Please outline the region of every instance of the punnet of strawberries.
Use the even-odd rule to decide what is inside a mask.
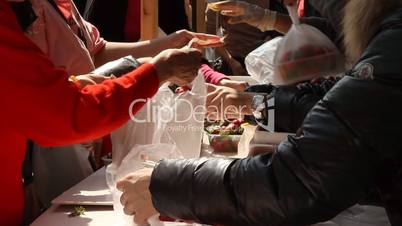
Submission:
[[[243,119],[237,119],[230,122],[223,122],[207,123],[205,129],[207,131],[210,145],[214,152],[237,152],[237,149],[240,138],[244,130],[241,126],[245,123]]]

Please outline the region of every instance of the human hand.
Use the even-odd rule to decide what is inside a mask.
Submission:
[[[228,87],[220,86],[216,86],[211,84],[207,84],[208,92],[206,103],[207,109],[207,118],[211,120],[227,120],[240,118],[246,115],[251,115],[252,111],[251,106],[254,95],[253,93],[238,92],[237,90]]]
[[[183,86],[187,85],[192,82],[197,75],[198,74],[198,70],[201,64],[201,59],[202,55],[200,51],[193,48],[184,47],[181,49],[170,49],[163,51],[152,59],[149,63],[153,64],[157,71],[158,77],[161,84],[169,81],[178,85]]]
[[[106,80],[114,79],[116,77],[114,76],[107,76],[92,74],[87,74],[83,75],[75,76],[75,82],[79,82],[78,83],[82,89],[83,88],[88,85],[94,85],[99,84]]]
[[[227,79],[221,79],[223,80],[219,81],[217,85],[222,86],[228,87],[234,89],[238,91],[244,91],[248,85],[248,83],[243,81],[235,81]]]
[[[212,35],[201,33],[196,33],[185,30],[179,30],[172,34],[167,37],[170,42],[170,46],[172,46],[172,48],[181,48],[188,45],[191,47],[197,48],[216,47],[223,46],[224,44],[223,40],[220,36]],[[188,43],[193,42],[190,44]]]
[[[157,214],[157,212],[153,206],[151,196],[149,189],[152,173],[153,169],[149,168],[144,168],[128,175],[124,178],[117,182],[116,188],[123,192],[120,199],[121,204],[124,206],[124,213],[127,215],[134,215],[134,222],[139,225],[144,225],[147,223],[147,219]]]
[[[274,30],[274,26],[276,22],[276,12],[266,9],[264,9],[256,5],[252,4],[242,1],[221,1],[223,2],[210,3],[210,8],[215,11],[220,11],[221,15],[232,17],[227,21],[231,24],[246,23],[252,26],[259,28],[261,31]]]
[[[144,58],[139,58],[137,59],[138,61],[141,65],[147,63],[149,63],[152,59],[152,57],[142,57]]]

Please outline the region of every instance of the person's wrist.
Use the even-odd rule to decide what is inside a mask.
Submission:
[[[220,79],[216,84],[216,85],[225,86],[225,85],[228,83],[226,82],[231,80],[227,77],[224,77]]]
[[[150,60],[149,64],[152,64],[156,71],[157,76],[160,84],[161,85],[168,81],[170,77],[167,69],[163,62],[159,60],[151,59],[153,60]]]
[[[137,61],[138,61],[140,65],[147,63],[149,63],[152,59],[152,57],[144,57],[142,58],[138,58]]]

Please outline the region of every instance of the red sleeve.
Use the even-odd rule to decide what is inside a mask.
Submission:
[[[78,143],[83,141],[100,137],[119,127],[129,119],[129,107],[131,102],[138,99],[145,99],[153,96],[157,91],[159,83],[154,67],[148,63],[120,78],[103,82],[99,85],[91,85],[81,90],[77,85],[68,81],[68,76],[63,69],[57,69],[37,47],[27,39],[19,28],[13,13],[4,1],[0,0],[0,54],[1,58],[0,65],[0,103],[2,111],[0,111],[0,119],[2,126],[19,131],[27,138],[31,138],[40,145],[53,146],[71,143]],[[143,105],[138,104],[133,107],[133,112],[138,111]]]
[[[223,79],[230,79],[225,75],[223,74],[213,70],[210,66],[206,64],[202,64],[200,68],[201,73],[204,75],[205,80],[207,83],[216,84],[222,80]]]

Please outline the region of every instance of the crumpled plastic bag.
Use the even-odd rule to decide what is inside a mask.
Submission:
[[[343,56],[329,38],[320,31],[314,27],[309,25],[300,23],[295,7],[288,7],[289,14],[293,22],[292,26],[279,45],[274,60],[274,72],[273,83],[279,85],[286,85],[312,79],[321,76],[326,76],[335,75],[338,73],[343,71],[345,67]]]
[[[283,37],[277,37],[269,41],[268,41],[256,49],[249,53],[245,59],[245,63],[247,71],[253,79],[254,79],[260,84],[268,84],[273,83],[274,71],[274,60],[275,54],[279,45],[283,39]]]
[[[115,225],[124,226],[131,226],[135,225],[131,216],[126,216],[120,203],[121,192],[116,189],[116,182],[130,173],[149,166],[143,163],[147,161],[156,162],[168,158],[195,158],[200,156],[202,134],[203,132],[205,113],[205,104],[207,92],[203,76],[200,73],[193,82],[191,90],[178,94],[174,94],[168,86],[162,86],[154,97],[150,100],[151,104],[145,106],[128,122],[121,128],[112,134],[113,153],[112,158],[112,163],[106,168],[106,181],[113,194],[114,209],[118,220]],[[160,221],[158,216],[154,216],[147,222],[153,226],[162,226],[165,224]]]

